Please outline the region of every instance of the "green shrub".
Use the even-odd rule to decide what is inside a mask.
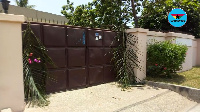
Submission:
[[[179,71],[182,67],[182,63],[184,62],[186,55],[187,50],[187,46],[183,45],[173,44],[170,39],[170,41],[156,42],[154,44],[150,44],[147,49],[147,75],[152,76],[160,76],[158,75],[172,76],[170,75],[177,72],[175,71]]]

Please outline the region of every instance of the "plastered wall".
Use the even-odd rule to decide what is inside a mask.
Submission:
[[[24,16],[20,16],[4,14],[0,13],[0,63],[0,111],[4,109],[11,108],[13,112],[22,112],[24,109],[24,95],[23,76],[23,72],[22,51],[22,44],[21,23],[25,22],[24,21]]]
[[[197,49],[196,61],[196,65],[199,66],[200,66],[200,39],[196,39],[197,45],[196,47]]]

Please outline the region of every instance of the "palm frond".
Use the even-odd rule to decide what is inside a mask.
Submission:
[[[119,30],[115,40],[121,39],[121,42],[117,48],[113,48],[112,51],[113,55],[114,55],[111,61],[113,62],[115,71],[116,71],[118,80],[119,83],[122,88],[126,88],[130,86],[132,84],[136,83],[136,81],[137,77],[136,77],[134,72],[134,68],[140,68],[139,63],[138,65],[139,61],[138,57],[139,51],[137,47],[136,48],[137,40],[138,40],[137,37],[131,34],[127,33],[126,34],[124,30],[120,31]]]
[[[50,76],[47,75],[49,75],[47,69],[47,63],[53,65],[54,65],[53,61],[51,59],[47,54],[47,50],[46,49],[42,44],[39,39],[35,36],[32,30],[31,31],[30,23],[28,23],[27,28],[24,32],[23,30],[23,64],[24,82],[24,88],[25,98],[27,102],[28,103],[33,105],[42,106],[48,105],[49,101],[47,99],[46,91],[45,85],[46,87],[46,78]],[[37,63],[36,61],[37,59]]]

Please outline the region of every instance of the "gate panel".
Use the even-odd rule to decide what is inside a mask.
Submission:
[[[37,37],[42,41],[41,27],[40,24],[31,24],[31,26],[30,24],[31,28],[35,35]],[[23,23],[25,24],[22,24],[22,30],[26,30],[27,26],[27,23]]]
[[[89,29],[88,32],[88,36],[89,34],[88,38],[89,42],[88,41],[88,46],[92,47],[93,46],[102,46],[103,44],[103,40],[102,42],[103,36],[103,32],[101,30],[97,30]]]
[[[86,79],[87,75],[86,68],[75,68],[73,69],[68,69],[68,73],[69,77],[68,75],[69,79],[69,88],[75,88],[79,87],[86,86]]]
[[[65,48],[47,48],[48,52],[48,54],[51,58],[55,64],[58,68],[65,68],[66,66],[66,62],[65,64],[66,60],[65,61],[66,57]],[[48,68],[55,68],[52,66],[48,65]]]
[[[65,30],[65,27],[53,26],[48,25],[44,25],[43,27],[44,35],[44,44],[45,46],[58,47],[66,46]]]
[[[85,29],[75,28],[68,27],[67,30],[67,37],[68,41],[67,39],[68,45],[70,47],[81,47],[85,46],[86,42],[86,30]]]
[[[117,33],[116,32],[108,31],[104,31],[104,39],[103,40],[104,46],[109,47],[115,47],[119,45],[118,39],[117,41],[115,38],[117,35]]]
[[[71,67],[86,66],[86,64],[85,61],[86,63],[85,57],[86,53],[85,55],[86,49],[84,48],[68,48],[68,66]]]
[[[89,65],[99,65],[104,64],[104,59],[103,61],[104,53],[103,48],[89,48]]]
[[[48,93],[53,92],[62,91],[66,91],[67,87],[66,88],[67,82],[66,83],[67,79],[67,76],[65,68],[64,70],[53,70],[49,71],[50,77],[51,78],[47,78],[46,86],[46,90]]]
[[[94,84],[103,83],[103,66],[98,66],[100,67],[90,67],[89,70],[89,76],[90,84]]]
[[[112,48],[104,48],[104,64],[109,64],[110,65],[111,64],[111,60],[113,56],[112,52]]]
[[[104,68],[104,82],[110,82],[115,80],[116,78],[116,73],[115,73],[112,65],[105,65]]]

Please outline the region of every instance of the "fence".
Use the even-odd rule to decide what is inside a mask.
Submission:
[[[11,14],[20,15],[24,15],[26,17],[26,21],[38,22],[47,23],[56,24],[63,25],[68,22],[68,18],[67,20],[66,17],[58,15],[45,12],[39,11],[32,9],[28,9],[23,7],[13,6],[15,5],[10,5],[9,8],[8,13]],[[2,5],[0,1],[0,13],[4,12],[3,11]]]
[[[118,42],[115,42],[110,46],[113,41],[115,36],[116,36],[116,32],[113,32],[108,30],[94,29],[78,27],[67,26],[61,25],[56,25],[40,23],[31,23],[31,27],[36,35],[42,42],[48,50],[49,55],[58,67],[59,68],[54,68],[50,66],[48,67],[50,72],[57,82],[47,80],[47,92],[67,91],[65,89],[73,89],[79,87],[84,87],[92,85],[101,83],[108,82],[115,80],[115,76],[112,65],[110,61],[112,56],[111,51],[112,47],[116,47]],[[23,24],[22,27],[24,29],[26,28],[26,24]]]
[[[49,70],[52,75],[51,77],[55,78],[56,82],[51,81],[47,80],[47,92],[53,92],[64,91],[67,89],[72,89],[82,87],[86,87],[91,85],[114,81],[116,76],[114,73],[112,64],[110,63],[112,55],[110,52],[112,48],[117,46],[119,42],[116,41],[110,46],[114,39],[116,33],[108,30],[94,29],[80,27],[60,25],[49,24],[43,23],[38,23],[32,22],[31,27],[36,36],[39,37],[42,42],[48,50],[48,53],[58,67],[59,68],[54,68],[49,65]],[[150,45],[152,38],[158,41],[162,41],[174,39],[172,42],[178,44],[182,44],[187,45],[188,49],[185,61],[182,65],[183,67],[182,71],[188,70],[197,65],[196,61],[197,53],[197,43],[194,39],[194,36],[185,34],[171,32],[167,33],[149,31],[146,29],[137,28],[127,30],[127,32],[132,34],[137,37],[138,41],[136,45],[139,50],[140,54],[138,55],[140,62],[139,64],[142,70],[136,69],[134,70],[136,75],[139,79],[136,80],[139,81],[145,79],[146,75],[146,50],[149,43]],[[26,27],[26,22],[22,27],[24,31]]]

